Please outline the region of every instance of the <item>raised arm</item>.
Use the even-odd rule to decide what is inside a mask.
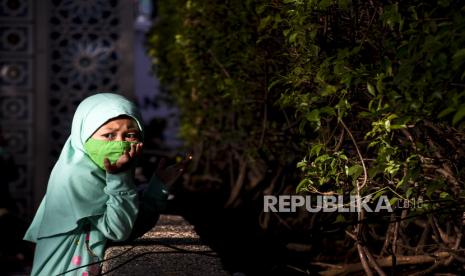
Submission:
[[[108,200],[106,203],[106,209],[105,213],[99,216],[90,217],[89,219],[92,224],[107,238],[114,241],[122,241],[127,239],[131,233],[135,221],[138,213],[138,197],[135,185],[130,171],[124,171],[115,174],[107,173],[106,178],[107,185],[104,189],[104,191],[108,196]]]

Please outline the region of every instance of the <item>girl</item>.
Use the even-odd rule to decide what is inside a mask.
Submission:
[[[148,188],[139,199],[133,179],[133,162],[142,149],[142,125],[137,109],[134,104],[120,95],[109,93],[103,93],[90,96],[80,103],[73,118],[71,133],[50,175],[46,193],[28,230],[25,235],[25,239],[36,243],[32,275],[80,275],[84,276],[98,274],[100,270],[99,262],[103,259],[105,247],[107,240],[122,241],[138,235],[151,228],[156,221],[166,199],[167,195],[164,185],[156,176],[152,177]],[[151,224],[137,225],[146,219],[152,220]],[[170,176],[165,175],[163,180],[169,180]],[[170,177],[175,179],[178,174]]]

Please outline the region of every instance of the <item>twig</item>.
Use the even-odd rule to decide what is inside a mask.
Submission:
[[[373,276],[373,273],[368,264],[367,259],[367,258],[363,249],[363,248],[360,243],[357,243],[357,248],[359,255],[359,257],[361,261],[362,266],[367,276]]]
[[[393,231],[393,238],[391,246],[392,246],[391,251],[391,263],[393,270],[394,272],[398,264],[397,251],[397,242],[399,229],[400,223],[398,220],[395,224]]]
[[[264,142],[265,133],[266,131],[266,127],[268,115],[268,106],[266,101],[265,99],[264,108],[264,112],[262,124],[261,136],[260,137],[259,148],[261,148]]]
[[[444,232],[440,227],[437,222],[437,221],[434,216],[431,216],[431,225],[433,229],[433,230],[438,237],[444,244],[449,245],[448,237],[447,236]],[[439,243],[439,240],[438,241]]]
[[[366,32],[365,32],[363,37],[362,38],[360,45],[361,46],[363,45],[366,39],[367,35],[367,34],[369,31],[374,19],[377,12],[376,10],[375,10],[372,17],[371,18],[369,24],[368,24]]]
[[[286,265],[287,267],[301,273],[308,275],[310,275],[308,271],[305,271],[297,267],[290,265]]]
[[[265,80],[264,99],[264,113],[263,118],[261,135],[260,137],[259,148],[261,148],[263,144],[265,135],[267,121],[268,115],[268,103],[267,105],[268,99],[268,88],[267,84],[268,80],[268,76],[266,66],[265,64]]]
[[[286,249],[295,252],[312,252],[310,251],[314,248],[313,247],[311,244],[297,243],[291,242],[286,244]]]
[[[277,170],[277,172],[271,181],[269,186],[265,189],[263,190],[263,194],[266,195],[270,195],[275,194],[274,192],[276,184],[284,168],[281,166],[279,166]]]
[[[355,235],[351,233],[347,230],[344,232],[351,238],[355,241],[357,241],[357,239]]]
[[[356,141],[351,132],[346,125],[342,120],[339,120],[339,121],[342,125],[349,135],[354,145],[358,155],[362,164],[364,175],[364,179],[362,185],[359,186],[357,182],[357,192],[359,193],[362,188],[366,185],[368,177],[367,171],[364,160]]]
[[[345,267],[342,265],[336,265],[327,263],[317,262],[313,262],[310,264],[322,267],[324,267],[332,269],[342,269]]]
[[[201,157],[203,154],[203,143],[201,140],[200,142],[195,144],[193,148],[193,154],[192,167],[191,171],[196,171],[198,168]]]
[[[342,120],[342,119],[338,120],[349,135],[355,147],[362,164],[363,169],[364,173],[364,180],[361,186],[357,180],[356,182],[357,188],[357,192],[358,200],[360,200],[361,189],[366,185],[368,177],[366,167],[364,162],[363,157],[356,142],[356,141],[351,132]],[[361,237],[361,230],[362,224],[357,223],[356,227],[357,241],[357,250],[365,273],[369,276],[374,275],[370,268],[367,262],[367,257],[360,243]],[[363,208],[359,208],[358,213],[358,221],[362,221],[364,217]]]
[[[430,232],[430,225],[427,223],[425,223],[424,231],[423,232],[417,245],[415,249],[415,254],[419,254],[423,252],[423,247]]]
[[[388,250],[387,249],[389,245],[390,239],[393,234],[394,230],[394,227],[392,223],[389,223],[388,228],[386,232],[385,241],[381,250],[380,255],[381,256],[385,255],[384,254],[384,253],[388,254]],[[394,220],[394,216],[395,215],[391,214],[391,221]]]
[[[338,142],[335,147],[334,150],[334,152],[337,152],[340,148],[342,145],[345,132],[345,131],[343,128],[339,137]]]
[[[457,250],[459,247],[462,240],[462,233],[461,229],[459,229],[455,226],[454,225],[454,229],[456,233],[457,234],[455,243],[452,248],[452,250]],[[451,256],[444,262],[445,266],[449,266],[453,260],[455,257],[456,259],[456,254],[451,254]]]
[[[397,256],[397,265],[416,265],[420,264],[431,263],[448,258],[451,254],[447,252],[439,252],[431,256],[429,255],[407,256]],[[328,275],[326,276],[335,275],[348,274],[357,272],[363,270],[363,264],[361,263],[352,264],[346,265],[339,269],[332,269],[320,272],[320,275]],[[392,263],[392,257],[390,256],[385,258],[380,259],[376,260],[380,267],[391,267]]]
[[[223,207],[227,208],[231,206],[236,200],[242,188],[244,181],[244,180],[246,173],[247,163],[244,159],[244,157],[242,157],[239,161],[240,164],[239,175],[236,180],[228,200]]]
[[[210,48],[207,52],[211,55],[216,64],[220,67],[224,74],[227,78],[231,78],[229,73],[226,69],[219,61],[216,57],[211,49]]]
[[[366,255],[371,266],[377,271],[380,276],[386,276],[386,274],[381,268],[378,264],[376,260],[366,246],[363,246],[363,251],[364,249],[365,255]]]
[[[234,163],[232,151],[228,153],[229,171],[229,183],[231,187],[231,191],[234,187],[233,186],[235,182],[234,179]]]
[[[439,267],[441,263],[439,262],[435,262],[432,266],[422,271],[411,274],[411,276],[417,276],[430,275],[433,271]]]

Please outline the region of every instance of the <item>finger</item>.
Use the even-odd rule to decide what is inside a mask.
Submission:
[[[142,154],[143,144],[144,143],[138,143],[137,146],[136,151],[136,155],[139,156]]]
[[[106,170],[106,171],[111,172],[113,168],[112,167],[111,163],[109,159],[105,157],[103,163],[104,161],[104,166]]]
[[[131,143],[130,146],[129,157],[132,158],[134,157],[136,150],[136,145],[135,143]]]
[[[123,162],[124,160],[124,163],[129,162],[127,161],[131,160],[131,156],[130,151],[126,150],[125,150],[123,154],[120,158]]]
[[[130,162],[131,158],[128,150],[125,150],[118,160],[116,162],[114,166],[115,167],[118,169],[120,169],[124,168],[126,164]]]

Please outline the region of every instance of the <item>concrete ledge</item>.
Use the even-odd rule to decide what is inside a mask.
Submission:
[[[127,245],[109,247],[106,251],[104,259],[111,259],[103,264],[102,273],[106,275],[133,276],[143,275],[172,276],[176,275],[187,276],[226,276],[231,274],[223,270],[220,260],[216,254],[207,246],[202,244],[192,225],[188,224],[182,217],[170,215],[162,215],[157,225],[143,236]]]

